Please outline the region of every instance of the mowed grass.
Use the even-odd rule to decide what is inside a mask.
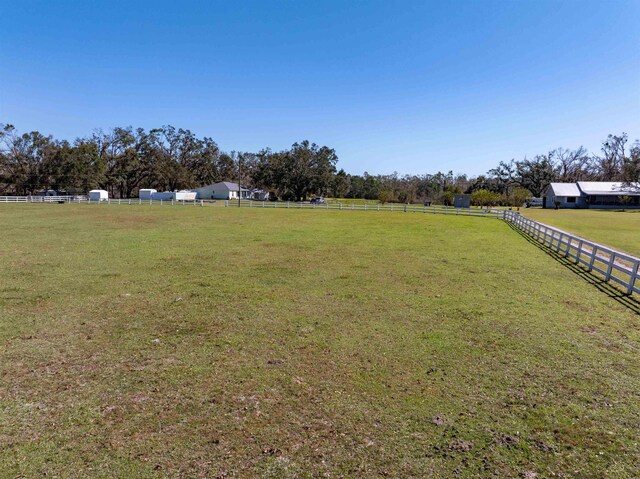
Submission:
[[[580,278],[498,220],[413,213],[96,205],[1,205],[0,210],[0,477],[291,477],[637,477],[640,458],[640,339],[639,316]]]
[[[640,210],[602,210],[562,209],[558,210],[550,209],[531,208],[519,210],[522,214],[530,218],[578,235],[590,240],[636,256],[640,256]]]

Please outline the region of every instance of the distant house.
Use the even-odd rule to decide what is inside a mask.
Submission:
[[[221,182],[201,187],[193,190],[196,194],[197,199],[215,199],[224,200],[237,199],[238,197],[239,186],[237,183],[227,182]],[[242,199],[251,199],[251,191],[245,188],[241,188],[240,191]]]
[[[573,183],[550,183],[543,191],[543,208],[555,208],[557,203],[558,208],[640,208],[640,184],[630,187],[618,182],[580,182]]]

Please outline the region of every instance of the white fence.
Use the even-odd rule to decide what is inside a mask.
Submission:
[[[226,206],[232,207],[265,208],[308,209],[358,211],[376,211],[399,212],[442,214],[462,216],[476,216],[503,219],[503,210],[471,208],[458,208],[442,206],[428,206],[405,204],[380,204],[329,202],[320,204],[316,204],[299,202],[278,202],[260,201],[242,200],[238,206],[238,200],[228,200]]]
[[[532,238],[540,243],[586,267],[588,271],[596,271],[604,276],[605,281],[619,284],[626,290],[626,294],[630,295],[635,292],[640,294],[640,259],[579,237],[553,227],[532,220],[510,211],[504,211],[504,220],[512,224]]]
[[[120,205],[184,205],[203,206],[203,201],[199,200],[142,200],[137,198],[133,199],[119,199],[91,200],[84,196],[0,196],[0,203],[77,203],[111,205],[109,204]]]
[[[153,199],[143,200],[138,198],[130,199],[118,198],[120,199],[93,200],[75,201],[73,202],[97,205],[157,205],[161,206],[165,205],[176,206],[204,206],[204,202],[201,200],[179,200],[169,199],[151,200]]]
[[[52,203],[67,202],[86,201],[88,197],[84,196],[0,196],[0,202],[9,203]]]
[[[231,207],[285,209],[308,209],[370,211],[405,212],[440,214],[463,216],[475,216],[495,218],[503,218],[503,210],[472,208],[467,209],[442,206],[428,206],[404,204],[379,204],[328,202],[321,204],[316,204],[300,202],[280,202],[241,200],[240,205],[237,200],[159,200],[123,199],[89,200],[84,196],[61,196],[57,197],[25,196],[0,196],[0,203],[5,202],[13,203],[46,202],[56,203],[60,202],[108,205],[180,205]]]

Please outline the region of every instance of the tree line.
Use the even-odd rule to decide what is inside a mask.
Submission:
[[[524,198],[540,195],[549,182],[602,181],[619,181],[631,184],[640,180],[640,141],[629,145],[628,134],[610,135],[603,141],[600,152],[591,155],[584,147],[573,149],[560,148],[522,160],[501,161],[485,174],[474,177],[451,172],[419,175],[371,175],[367,173],[356,175],[337,169],[338,157],[334,149],[306,141],[295,143],[288,150],[276,151],[266,148],[258,152],[223,152],[211,137],[199,138],[189,130],[167,126],[148,130],[118,127],[105,131],[99,131],[74,141],[59,140],[36,131],[21,134],[10,124],[0,125],[0,195],[33,195],[46,190],[79,194],[98,188],[108,190],[111,196],[124,198],[135,196],[140,188],[152,188],[169,191],[194,188],[220,181],[240,181],[243,185],[269,190],[272,197],[297,201],[318,195],[406,203],[429,201],[452,205],[455,193],[471,193],[474,204],[521,204]]]

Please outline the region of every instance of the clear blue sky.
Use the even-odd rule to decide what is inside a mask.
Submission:
[[[304,138],[336,148],[340,166],[352,173],[421,173],[450,170],[480,175],[500,161],[544,152],[559,146],[572,148],[583,145],[595,152],[608,133],[628,132],[632,139],[640,138],[640,1],[418,1],[414,2],[314,1],[108,1],[0,1],[0,122],[12,123],[22,131],[36,129],[67,140],[90,134],[96,128],[133,125],[148,128],[169,124],[214,138],[224,150],[256,151],[266,146],[281,150]]]

